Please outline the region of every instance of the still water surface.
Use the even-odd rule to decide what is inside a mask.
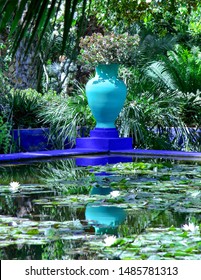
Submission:
[[[183,225],[191,223],[198,229],[201,222],[201,166],[199,162],[183,162],[175,160],[145,159],[127,158],[123,157],[116,163],[113,157],[108,165],[104,158],[104,165],[97,165],[101,163],[93,158],[89,167],[90,159],[61,159],[45,162],[20,163],[13,165],[0,165],[0,259],[6,259],[141,259],[201,259],[201,243],[200,232],[186,231],[182,229]],[[106,246],[105,239],[110,236],[115,236],[118,244],[114,246]],[[10,182],[19,182],[20,186],[16,188],[10,187]],[[185,253],[184,248],[190,249]]]

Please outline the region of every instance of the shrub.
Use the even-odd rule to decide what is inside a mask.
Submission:
[[[2,117],[0,115],[0,153],[9,153],[10,149],[11,139],[10,128],[10,124],[9,126],[8,122],[4,122]]]
[[[95,126],[95,121],[89,108],[85,92],[83,88],[79,87],[77,91],[73,96],[65,97],[61,95],[52,97],[52,99],[47,102],[45,101],[41,104],[39,116],[42,122],[46,125],[50,127],[50,140],[52,140],[56,148],[64,149],[65,145],[66,139],[73,145],[75,142],[76,137],[79,137],[79,129],[82,136],[83,134],[82,129],[85,128],[85,134],[87,134],[89,130]]]
[[[126,137],[132,137],[134,140],[134,146],[138,148],[165,149],[176,149],[193,150],[200,151],[199,135],[191,130],[188,130],[187,126],[189,123],[184,116],[193,112],[192,116],[188,120],[192,120],[198,124],[198,120],[200,117],[200,98],[192,100],[194,95],[185,94],[178,90],[171,90],[163,87],[146,78],[140,71],[135,68],[125,69],[123,67],[120,71],[122,77],[127,84],[128,90],[127,98],[124,106],[118,118],[116,123],[121,136]],[[174,134],[171,133],[174,129]]]
[[[40,103],[41,103],[42,95],[35,90],[31,89],[21,90],[16,89],[12,89],[6,96],[8,107],[9,105],[10,111],[10,124],[11,122],[13,128],[33,128],[40,127],[42,124],[39,118],[38,117],[38,111]]]
[[[201,89],[201,52],[199,47],[193,47],[189,50],[185,48],[180,45],[176,45],[175,50],[168,51],[167,56],[163,55],[160,60],[153,62],[145,69],[145,74],[153,80],[159,87],[174,90],[178,90],[185,93],[192,92],[196,93],[198,89]]]
[[[181,116],[186,125],[196,127],[200,127],[201,123],[201,115],[200,111],[201,103],[201,92],[200,94],[201,86],[201,52],[199,47],[193,47],[189,50],[185,48],[180,45],[177,45],[174,51],[169,51],[166,56],[161,56],[161,60],[153,62],[145,69],[145,73],[149,79],[153,81],[158,89],[165,91],[169,90],[179,92],[177,94],[181,101],[181,105],[182,111]]]
[[[100,33],[94,33],[90,36],[86,36],[80,40],[80,49],[81,47],[80,55],[80,59],[83,63],[90,64],[94,66],[98,64],[109,64],[111,63],[126,64],[134,62],[135,54],[136,49],[139,43],[139,37],[137,34],[132,36],[127,33],[121,34],[116,34],[112,33],[107,35],[103,35]]]

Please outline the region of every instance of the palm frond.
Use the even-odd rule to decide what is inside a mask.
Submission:
[[[197,89],[201,89],[201,67],[200,58],[201,52],[199,48],[192,47],[191,51],[179,45],[177,45],[174,51],[170,51],[165,55],[161,56],[160,60],[151,64],[151,65],[147,66],[144,72],[147,76],[154,80],[159,87],[168,88],[172,90],[176,89],[185,93],[191,92],[196,93]]]
[[[166,55],[167,53],[167,51],[173,50],[175,45],[177,41],[177,38],[170,35],[165,36],[161,38],[155,35],[154,35],[149,34],[142,38],[140,43],[138,52],[139,54],[139,64],[142,66],[144,66],[147,62],[155,60],[161,56],[162,55]]]
[[[168,89],[175,90],[176,88],[175,82],[174,81],[171,75],[172,74],[168,72],[168,70],[163,62],[159,61],[160,62],[154,62],[145,69],[145,71],[144,71],[147,76],[156,82],[161,86],[165,87]]]
[[[7,0],[5,1],[1,1],[0,6],[0,31],[4,29],[8,23],[12,22],[11,23],[10,35],[14,36],[13,49],[13,53],[15,53],[21,41],[27,37],[28,43],[28,48],[33,41],[37,38],[37,42],[38,46],[39,46],[49,23],[51,19],[55,16],[58,10],[61,6],[63,2],[60,0],[43,0],[39,1],[31,0],[30,1],[24,0],[19,1],[17,0]],[[64,51],[68,36],[73,20],[78,5],[82,4],[84,8],[81,12],[84,14],[87,2],[92,0],[65,0],[64,28],[62,48],[61,53]]]

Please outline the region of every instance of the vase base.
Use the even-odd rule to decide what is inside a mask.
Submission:
[[[132,149],[132,138],[120,138],[116,129],[103,129],[96,128],[90,132],[90,137],[78,138],[76,140],[76,148],[89,149],[96,149],[100,150],[101,149],[109,151],[112,150],[121,150]]]
[[[90,131],[90,137],[95,138],[119,138],[119,136],[118,132],[116,128],[95,128],[95,129]]]

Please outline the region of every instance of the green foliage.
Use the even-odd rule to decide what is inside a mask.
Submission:
[[[37,115],[39,107],[41,103],[42,95],[35,90],[29,89],[24,90],[12,89],[8,94],[7,92],[6,100],[7,98],[7,103],[10,109],[10,121],[12,124],[13,128],[34,128],[39,127],[41,126],[41,122],[38,117]]]
[[[72,96],[68,97],[60,96],[56,96],[49,102],[43,102],[40,108],[39,116],[42,122],[50,127],[50,137],[53,142],[57,148],[64,148],[66,139],[73,144],[75,143],[75,139],[79,136],[79,129],[85,128],[85,134],[95,125],[95,121],[90,110],[88,106],[87,100],[85,92],[83,88],[79,87],[76,93]]]
[[[145,34],[141,39],[139,46],[137,60],[137,64],[141,67],[154,60],[159,59],[161,55],[166,55],[168,51],[173,50],[177,42],[177,38],[176,37],[169,34],[169,35],[161,37],[160,36],[148,33],[149,34]]]
[[[97,66],[99,64],[108,64],[112,63],[123,64],[130,64],[134,63],[134,59],[136,50],[140,40],[138,35],[131,36],[127,33],[121,34],[116,34],[112,33],[105,35],[100,34],[102,33],[94,33],[90,36],[86,36],[80,40],[81,55],[80,56],[81,61],[85,63]]]
[[[9,121],[10,109],[7,103],[6,97],[5,95],[9,89],[9,87],[3,74],[0,71],[0,153],[7,153],[11,152],[11,136],[10,132],[12,127],[11,123]]]
[[[10,130],[10,126],[8,122],[4,122],[2,117],[0,115],[0,153],[9,153],[10,149],[11,137]]]
[[[183,99],[182,114],[182,118],[183,120],[187,125],[192,127],[199,128],[201,127],[201,109],[200,111],[201,105],[201,90],[197,90],[197,92],[195,93],[189,93],[185,94]]]
[[[149,4],[147,4],[145,0],[141,1],[134,1],[128,0],[130,1],[124,0],[120,1],[114,0],[106,1],[108,0],[99,1],[101,0],[95,1],[96,0],[92,1],[91,9],[91,13],[96,15],[98,22],[102,24],[107,28],[111,30],[114,26],[117,27],[123,25],[123,28],[127,28],[133,24],[134,22],[139,21],[144,13],[148,8],[149,11]]]
[[[198,5],[197,8],[191,11],[190,16],[188,27],[188,31],[192,38],[194,38],[194,41],[199,41],[197,42],[201,41],[199,40],[201,36],[201,5]]]
[[[169,89],[181,91],[185,93],[190,92],[196,93],[197,89],[201,89],[201,52],[199,47],[193,47],[189,50],[181,45],[176,45],[175,50],[168,51],[167,56],[161,56],[161,58],[158,62],[154,62],[149,65],[146,70],[146,74],[152,78],[158,83],[160,83],[160,85]]]
[[[59,8],[63,6],[63,1],[50,0],[46,1],[47,0],[40,1],[37,6],[34,0],[27,1],[23,0],[19,2],[15,0],[13,1],[5,0],[7,1],[1,1],[0,6],[0,14],[2,15],[0,21],[0,31],[7,26],[5,25],[11,21],[10,36],[14,36],[13,49],[15,53],[21,40],[27,37],[29,41],[27,49],[28,49],[30,45],[35,39],[37,36],[37,45],[39,46],[47,28],[52,19],[58,14]],[[79,0],[69,0],[64,3],[65,10],[63,18],[64,24],[64,28],[62,36],[62,44],[61,53],[65,49],[65,45],[67,41],[70,28],[72,24],[74,15],[79,2],[83,5],[82,15],[84,15],[87,0],[77,1]]]
[[[199,42],[200,38],[200,1],[196,0],[190,0],[184,1],[180,0],[168,1],[162,1],[154,0],[150,1],[142,0],[141,1],[125,0],[120,1],[114,0],[93,0],[91,7],[91,13],[96,16],[98,23],[106,29],[111,30],[115,29],[120,32],[131,31],[135,32],[138,30],[141,36],[144,34],[156,34],[163,37],[169,34],[178,36],[179,40],[184,41],[188,44],[190,42]]]
[[[78,131],[77,127],[88,126],[87,131],[94,126],[95,122],[92,116],[84,93],[74,94],[70,97],[58,97],[50,95],[45,97],[29,89],[25,91],[10,89],[12,87],[5,81],[11,78],[10,72],[11,42],[15,51],[24,37],[28,40],[27,46],[31,46],[37,36],[37,42],[40,46],[40,62],[44,71],[43,86],[46,92],[50,88],[59,92],[63,91],[71,94],[75,83],[75,76],[81,76],[79,65],[70,74],[71,59],[76,57],[80,37],[83,33],[85,23],[87,26],[86,35],[94,34],[87,42],[84,54],[81,49],[85,64],[87,59],[94,61],[94,57],[100,56],[97,50],[101,50],[104,54],[104,59],[100,61],[105,61],[105,56],[114,59],[113,51],[123,50],[123,54],[131,63],[130,49],[124,47],[128,41],[124,34],[140,34],[141,41],[137,52],[133,53],[135,70],[125,69],[120,73],[128,87],[128,94],[126,103],[117,121],[117,126],[122,136],[133,136],[137,147],[174,149],[178,148],[178,140],[183,132],[187,143],[186,148],[191,141],[193,149],[199,149],[200,143],[196,135],[186,129],[186,125],[193,126],[197,128],[201,126],[201,96],[200,92],[201,82],[201,52],[199,47],[192,47],[200,44],[201,38],[200,16],[201,6],[198,0],[194,1],[190,0],[160,1],[103,0],[59,1],[53,0],[41,1],[37,9],[33,1],[7,1],[0,3],[0,10],[1,16],[0,23],[3,39],[0,43],[0,66],[7,76],[0,74],[0,113],[4,124],[8,122],[14,128],[37,127],[43,125],[50,126],[52,140],[57,148],[64,148],[66,137],[74,141],[77,136]],[[168,126],[176,127],[180,126],[182,131],[176,130],[176,135],[172,141],[168,140]],[[101,47],[95,48],[93,42],[89,40],[94,37],[99,36],[102,41]],[[108,33],[117,34],[123,38],[123,44],[119,45]],[[179,45],[172,49],[176,41],[181,42],[185,47]],[[143,73],[140,68],[148,63],[149,65]],[[97,30],[106,36],[96,35]],[[7,30],[10,30],[10,36],[7,40]],[[36,72],[41,77],[42,73]],[[66,87],[71,89],[67,92]],[[64,60],[69,62],[68,66]]]
[[[47,163],[40,171],[40,175],[39,177],[42,182],[46,184],[52,189],[63,195],[84,194],[88,194],[92,186],[91,185],[93,178],[89,171],[81,167],[77,167],[74,159],[68,159],[64,161],[59,161]],[[75,200],[76,203],[76,197]]]
[[[145,73],[148,77],[154,81],[157,87],[163,90],[169,90],[173,91],[177,90],[177,95],[180,99],[181,107],[182,111],[181,116],[182,120],[189,126],[199,127],[201,123],[201,116],[200,112],[201,102],[201,96],[200,92],[201,88],[201,52],[199,47],[193,47],[189,50],[185,48],[180,45],[177,45],[174,51],[169,51],[166,56],[161,56],[160,60],[152,63],[146,68]]]
[[[125,137],[133,137],[135,146],[143,148],[162,149],[179,149],[200,151],[200,136],[197,132],[196,129],[200,127],[201,116],[200,111],[201,104],[200,97],[200,91],[198,90],[194,93],[183,92],[175,89],[177,84],[170,77],[171,71],[164,73],[164,67],[161,63],[155,62],[150,65],[153,66],[154,72],[150,73],[148,80],[141,69],[120,67],[120,76],[123,78],[127,85],[128,91],[126,102],[117,120],[116,124],[121,135]],[[186,128],[188,126],[194,126],[194,130]],[[146,70],[150,70],[150,66]]]
[[[146,92],[137,93],[130,91],[128,96],[124,107],[121,112],[117,121],[117,125],[119,128],[120,134],[125,137],[133,137],[135,147],[151,148],[158,149],[170,149],[170,150],[175,148],[179,149],[182,148],[178,146],[178,140],[182,131],[186,136],[187,132],[185,126],[180,117],[181,113],[181,104],[176,92],[155,92],[155,95],[151,92],[146,91]],[[172,143],[169,138],[170,132],[171,127],[176,128],[176,134]],[[180,127],[181,131],[177,130],[178,127]]]
[[[72,93],[72,89],[74,89],[74,85],[78,82],[75,78],[77,70],[77,65],[70,60],[65,57],[64,57],[60,63],[53,62],[46,66],[47,71],[46,72],[46,79],[44,82],[43,87],[44,85],[47,91],[48,88],[48,95],[51,89],[52,90],[53,90],[59,94],[66,94],[70,95]]]

